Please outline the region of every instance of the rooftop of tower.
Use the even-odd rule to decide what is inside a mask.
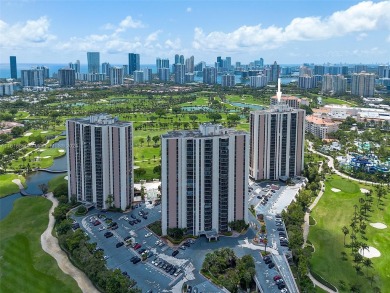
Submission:
[[[227,137],[234,134],[247,134],[247,132],[228,128],[224,128],[223,126],[219,124],[208,123],[204,123],[199,126],[199,130],[185,130],[171,131],[167,133],[162,135],[163,138],[181,138],[192,137],[196,138],[205,137],[214,137],[216,136]]]
[[[84,124],[99,125],[103,125],[122,126],[128,126],[133,124],[131,122],[123,121],[119,121],[119,118],[105,113],[101,113],[99,114],[91,115],[88,117],[76,118],[70,119],[68,120],[79,122]]]

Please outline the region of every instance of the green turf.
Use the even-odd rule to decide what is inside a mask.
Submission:
[[[66,176],[68,176],[63,174],[51,179],[48,183],[49,191],[51,191],[51,192],[58,186],[64,183],[65,183],[69,182],[63,178]]]
[[[13,179],[20,179],[24,185],[25,179],[23,176],[14,174],[3,174],[1,175],[0,176],[0,198],[15,193],[19,192],[19,186],[12,182]]]
[[[373,189],[373,187],[359,184],[340,177],[336,175],[332,175],[325,183],[325,191],[323,196],[318,204],[312,212],[312,216],[316,221],[316,225],[310,227],[310,232],[308,238],[315,248],[315,252],[312,257],[311,262],[312,269],[338,288],[340,280],[345,281],[348,285],[348,291],[338,290],[341,292],[349,292],[349,286],[352,284],[359,286],[362,292],[372,292],[373,289],[366,278],[366,267],[362,268],[364,275],[358,275],[353,267],[354,264],[350,256],[347,262],[341,259],[341,252],[344,251],[349,255],[351,250],[343,246],[344,237],[341,228],[346,225],[351,231],[350,225],[354,210],[354,205],[359,205],[359,198],[364,197],[360,191],[360,188]],[[368,269],[369,274],[375,276],[376,284],[384,293],[390,286],[390,268],[388,264],[390,263],[390,234],[387,229],[379,230],[367,225],[366,234],[368,246],[372,246],[378,249],[382,255],[380,258],[372,258],[373,268]],[[390,228],[390,201],[388,196],[382,201],[385,205],[383,211],[378,209],[376,196],[374,198],[373,211],[368,223],[382,222],[386,224]],[[332,187],[342,190],[336,193],[331,191]],[[346,238],[346,243],[350,242],[349,234]],[[358,233],[358,241],[363,241]]]
[[[40,236],[46,228],[48,223],[48,212],[52,204],[48,200],[41,197],[25,197],[17,200],[11,213],[4,219],[0,223],[1,238],[0,249],[0,292],[26,292],[30,293],[53,292],[81,292],[75,281],[69,276],[63,273],[59,268],[56,262],[52,257],[42,250],[40,243]]]
[[[356,104],[351,102],[335,98],[329,97],[322,97],[322,104],[324,105],[331,104],[335,104],[340,105],[344,104],[352,106],[356,105]]]

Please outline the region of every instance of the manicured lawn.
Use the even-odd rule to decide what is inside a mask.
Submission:
[[[64,183],[65,183],[69,182],[63,178],[66,176],[68,176],[63,174],[51,179],[48,183],[49,191],[51,191],[51,192],[58,186]]]
[[[332,104],[342,105],[343,104],[350,105],[352,106],[356,104],[351,102],[335,98],[329,97],[322,97],[322,103],[323,105]]]
[[[19,186],[12,182],[13,179],[20,179],[23,185],[25,181],[25,179],[23,176],[14,174],[4,174],[0,175],[0,197],[4,197],[11,194],[19,192]]]
[[[310,227],[309,239],[315,248],[315,252],[312,256],[311,262],[312,270],[337,287],[340,292],[349,292],[350,285],[356,285],[360,288],[361,292],[373,292],[373,289],[366,277],[367,268],[363,266],[362,271],[364,275],[356,273],[352,259],[350,255],[351,249],[343,247],[344,235],[341,227],[346,226],[351,231],[350,223],[354,212],[354,205],[359,205],[359,198],[364,197],[359,188],[374,189],[374,186],[366,186],[340,177],[336,175],[332,175],[325,183],[325,192],[319,203],[312,212],[312,216],[316,220],[317,224]],[[372,207],[371,217],[368,221],[365,235],[368,239],[367,241],[363,240],[359,232],[357,240],[366,242],[368,246],[373,246],[381,252],[381,257],[371,259],[373,263],[373,268],[368,268],[368,276],[374,275],[376,284],[384,293],[390,286],[390,269],[389,265],[390,261],[390,235],[389,231],[390,227],[390,196],[387,194],[387,198],[383,200],[384,205],[382,210],[378,209],[376,196],[373,196],[374,201]],[[368,224],[377,222],[384,223],[389,227],[383,230],[375,229]],[[340,280],[343,280],[347,285],[347,291],[340,290]],[[346,252],[348,256],[348,260],[342,260],[342,252]],[[332,192],[330,188],[336,188],[342,190],[339,192]],[[346,238],[346,244],[350,243],[350,233]]]
[[[59,268],[55,260],[42,250],[40,243],[40,236],[46,228],[48,223],[48,212],[51,206],[51,202],[41,197],[25,197],[17,200],[11,213],[4,219],[0,223],[1,238],[0,247],[0,256],[1,260],[0,265],[1,272],[0,277],[0,292],[27,292],[31,293],[52,292],[81,292],[75,281],[69,276],[63,273]]]

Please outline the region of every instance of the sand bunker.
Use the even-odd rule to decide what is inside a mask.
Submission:
[[[57,150],[61,153],[65,152],[65,150],[61,149],[59,150]]]
[[[49,132],[47,131],[41,131],[42,134],[47,133]]]
[[[362,188],[360,189],[362,193],[370,193],[370,190],[369,190]]]
[[[342,191],[341,190],[336,188],[331,188],[332,191],[337,193],[338,192]]]
[[[65,175],[64,180],[68,180],[68,176],[66,176]]]
[[[24,189],[24,186],[22,184],[20,179],[13,179],[12,182],[18,185],[19,189]]]
[[[387,227],[388,226],[382,223],[370,223],[370,227],[371,226],[377,229],[386,229]]]
[[[369,258],[380,257],[381,255],[381,253],[375,248],[370,246],[368,249],[364,249],[364,251],[361,247],[359,250],[359,254],[360,254],[365,257]]]
[[[24,135],[24,136],[28,137],[26,136],[30,136],[34,133],[29,132]]]

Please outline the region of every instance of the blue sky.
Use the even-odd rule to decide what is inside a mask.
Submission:
[[[388,63],[390,59],[390,1],[304,0],[264,0],[242,1],[230,0],[192,1],[112,0],[108,1],[84,0],[21,0],[0,0],[0,63],[8,63],[8,56],[16,54],[18,63],[68,63],[77,59],[86,64],[86,51],[101,51],[101,62],[109,62],[113,64],[127,64],[127,53],[132,52],[141,53],[141,64],[153,64],[156,57],[173,58],[176,53],[189,57],[194,54],[196,63],[200,61],[214,62],[217,56],[231,56],[233,62],[240,61],[245,64],[263,57],[266,63],[299,64],[304,62],[323,63]]]

